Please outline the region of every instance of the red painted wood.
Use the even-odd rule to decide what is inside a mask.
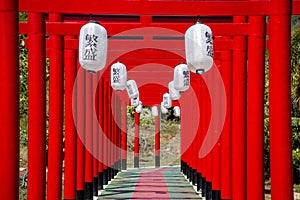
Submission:
[[[64,53],[65,63],[65,154],[64,159],[65,157],[64,180],[64,199],[76,199],[76,166],[76,159],[77,155],[76,150],[76,138],[77,136],[75,124],[76,112],[76,107],[77,105],[76,98],[72,98],[74,97],[73,91],[76,91],[75,85],[75,81],[77,69],[77,55],[75,50],[71,49],[65,49],[65,55]],[[65,36],[73,38],[75,36]]]
[[[116,154],[117,137],[116,139],[117,135],[117,123],[116,125],[117,121],[117,104],[116,93],[114,92],[112,92],[112,128],[113,140],[112,147],[113,157],[112,155],[113,159],[112,165],[113,163],[113,166],[116,162],[116,158],[117,152]]]
[[[166,169],[162,168],[163,169],[155,169],[147,170],[143,172],[140,173],[131,198],[134,199],[146,199],[150,197],[153,199],[170,199],[170,197],[168,191],[168,187],[163,174]],[[152,180],[155,179],[155,181]]]
[[[93,107],[92,88],[93,76],[97,75],[95,74],[91,74],[86,71],[85,70],[84,76],[85,74],[85,106],[84,104],[85,110],[85,144],[85,179],[84,179],[86,184],[87,183],[93,182],[93,155],[92,157],[93,149],[93,128],[92,111]]]
[[[248,41],[248,86],[247,97],[248,101],[247,108],[247,199],[251,199],[264,200],[264,108],[265,64],[265,38],[266,26],[265,17],[259,16],[250,16],[249,21],[250,33]]]
[[[84,97],[85,91],[84,93],[85,83],[85,75],[78,63],[77,79],[76,86],[77,109],[76,112],[77,116],[76,116],[77,138],[77,159],[76,163],[77,170],[76,168],[77,173],[76,178],[76,187],[77,191],[83,191],[85,188],[84,180],[85,174],[85,149],[84,145],[85,131],[84,126],[85,128],[84,121],[85,123]]]
[[[202,145],[205,137],[206,137],[209,120],[208,111],[209,113],[208,104],[209,104],[208,100],[208,96],[206,82],[205,83],[203,77],[200,77],[200,91],[201,91],[200,108],[200,149]],[[211,181],[210,178],[210,167],[208,161],[209,161],[208,156],[207,154],[205,157],[201,158],[202,160],[202,173],[203,175],[206,179],[206,181]],[[198,151],[197,154],[199,155]]]
[[[6,199],[18,199],[19,195],[19,140],[19,92],[19,46],[18,39],[19,41],[18,28],[18,1],[5,0],[0,2],[0,18],[1,22],[0,41],[0,56],[1,54],[0,65],[0,110],[0,155],[1,160],[0,167],[0,171],[2,172],[0,180],[0,190],[1,198]]]
[[[63,101],[64,93],[64,81],[63,52],[63,36],[53,34],[50,37],[51,50],[50,51],[50,69],[49,92],[49,121],[48,144],[48,174],[47,195],[47,199],[60,199],[62,196],[62,171],[63,149],[63,115],[64,105]],[[62,21],[64,17],[60,14],[55,14],[51,13],[49,17],[51,21]]]
[[[155,117],[155,156],[160,156],[160,118],[161,114],[160,110],[160,106],[157,106],[158,110],[158,116]],[[159,103],[158,101],[157,105]],[[162,97],[161,95],[160,97]]]
[[[28,37],[30,38],[30,42],[28,50],[28,171],[30,171],[30,176],[28,176],[28,200],[45,199],[46,177],[46,101],[46,77],[45,54],[45,32],[44,15],[40,13],[28,13],[28,20],[30,24],[30,31]]]
[[[53,0],[44,1],[40,0],[20,0],[20,11],[39,12],[76,13],[80,14],[93,13],[107,14],[112,15],[101,22],[101,15],[96,16],[102,24],[107,27],[110,37],[126,30],[136,28],[143,28],[136,32],[131,30],[125,34],[132,36],[134,32],[144,36],[143,40],[126,39],[109,39],[108,66],[117,59],[125,63],[130,71],[129,77],[135,79],[140,84],[142,79],[152,82],[158,82],[162,85],[151,84],[139,85],[142,98],[143,104],[150,104],[159,103],[168,83],[172,78],[172,68],[184,60],[184,44],[182,38],[178,40],[157,40],[153,36],[182,36],[185,31],[193,22],[195,16],[226,16],[239,15],[246,16],[250,15],[258,17],[270,15],[269,41],[270,59],[270,118],[272,194],[274,198],[283,199],[292,199],[291,170],[290,93],[290,54],[289,50],[290,38],[290,13],[299,14],[300,0],[293,1],[293,8],[290,1],[279,0],[263,1],[168,1],[164,0],[152,1],[135,1],[117,0],[113,2],[101,0],[97,1],[89,1]],[[249,166],[254,172],[249,179],[248,186],[254,185],[258,186],[250,192],[259,196],[250,198],[259,199],[262,195],[262,143],[263,65],[264,41],[255,37],[265,38],[265,34],[260,32],[259,27],[250,27],[255,23],[262,27],[263,19],[255,20],[249,19],[250,25],[244,22],[230,23],[231,17],[219,21],[223,23],[217,23],[216,18],[212,17],[207,21],[211,27],[215,36],[215,58],[222,60],[222,73],[227,94],[227,115],[221,141],[221,163],[222,169],[221,178],[222,198],[231,198],[231,176],[232,178],[232,198],[244,199],[244,157],[244,135],[238,133],[245,129],[244,112],[240,112],[245,106],[244,97],[236,91],[245,91],[244,84],[238,84],[246,79],[237,76],[237,70],[246,70],[235,66],[236,61],[244,64],[244,48],[236,48],[232,39],[222,39],[222,36],[244,37],[249,35],[249,75],[248,110],[257,102],[258,106],[249,111],[248,118],[248,146],[252,146],[256,140],[260,141],[257,148],[252,152],[256,152],[260,163],[257,168]],[[20,23],[20,33],[28,33],[29,65],[29,165],[30,172],[28,189],[28,199],[43,199],[45,194],[45,161],[43,155],[45,151],[45,135],[40,133],[45,133],[45,49],[52,62],[59,61],[61,56],[54,56],[50,53],[54,51],[51,40],[45,44],[45,33],[51,34],[60,34],[57,38],[63,35],[77,35],[83,22],[71,15],[66,23],[47,21],[46,26],[41,13],[29,13],[29,23]],[[50,134],[49,138],[50,174],[48,195],[50,200],[52,195],[59,196],[61,184],[52,185],[60,180],[61,165],[53,166],[62,159],[59,153],[61,142],[55,143],[53,139],[53,124],[61,128],[61,114],[57,115],[59,120],[54,120],[53,116],[62,112],[61,99],[58,109],[52,109],[54,105],[51,96],[61,97],[61,91],[53,94],[50,90]],[[104,105],[102,118],[106,127],[105,131],[109,139],[118,146],[118,130],[111,114],[111,89],[106,79],[103,100]],[[83,176],[88,177],[91,169],[90,162],[84,163],[84,159],[90,159],[90,155],[84,158],[84,152],[82,143],[78,137],[77,146],[77,190],[83,190]],[[78,123],[78,131],[84,135],[84,123],[78,122],[90,116],[89,111],[85,117],[83,93],[85,85],[84,78],[80,81],[77,109]],[[194,158],[201,143],[195,140],[182,157],[194,168],[197,164]],[[109,166],[118,160],[118,152],[106,141],[104,147],[104,154]],[[204,107],[201,112],[204,118],[201,131],[196,137],[203,140],[209,122],[210,108]],[[8,1],[0,1],[0,11],[11,11],[13,21],[17,23],[15,4],[7,4]],[[215,154],[210,155],[203,160],[205,174],[211,181],[211,164]],[[189,116],[185,113],[182,133],[194,134],[190,129]],[[65,41],[65,48],[77,50],[78,46],[78,40],[72,38]],[[92,120],[87,120],[87,143],[95,124]],[[231,49],[235,49],[233,79],[231,79]],[[148,63],[155,63],[142,70],[133,68]],[[157,27],[151,30],[170,29],[165,32],[148,31],[148,26]],[[163,70],[155,69],[162,64],[170,67]],[[52,81],[53,75],[50,79],[50,88],[55,88]],[[109,77],[109,66],[103,76]],[[191,107],[184,107],[182,114],[187,112]],[[125,16],[118,19],[116,15],[130,15],[134,17]],[[12,117],[16,117],[18,111],[12,111]],[[13,76],[14,90],[18,87]],[[233,104],[231,104],[231,92],[233,88]],[[248,149],[247,159],[253,159],[250,154]],[[231,169],[231,143],[233,161]],[[233,138],[230,134],[231,128],[233,124]],[[249,127],[253,119],[256,125]],[[59,85],[56,89],[62,90],[63,86]],[[87,22],[87,14],[82,19]],[[254,69],[252,65],[262,66]],[[202,105],[208,104],[207,98]],[[254,74],[258,75],[258,80],[254,78]],[[234,116],[231,123],[231,111]],[[238,119],[242,119],[242,123],[237,123]],[[30,177],[39,177],[38,181]],[[252,130],[256,133],[250,136]],[[188,141],[182,141],[182,146]],[[17,169],[15,164],[11,169]],[[258,92],[253,88],[257,86]],[[258,176],[257,180],[251,179]],[[7,57],[14,59],[12,55]],[[13,47],[9,50],[15,51]],[[189,98],[190,103],[194,102]]]
[[[300,13],[300,1],[299,0],[296,0],[292,1],[292,14],[295,15],[299,15]]]
[[[104,104],[103,113],[103,121],[104,125],[103,134],[103,168],[104,170],[108,168],[109,163],[108,162],[108,144],[109,140],[108,139],[108,111],[109,113],[108,104],[108,84],[106,80],[104,78],[103,81],[103,93],[104,91],[103,100]]]
[[[266,15],[270,13],[269,2],[265,1],[250,2],[246,1],[202,1],[192,2],[187,0],[179,1],[135,1],[117,0],[113,2],[104,0],[94,1],[82,1],[74,3],[72,0],[65,0],[62,2],[58,0],[41,1],[33,0],[20,0],[20,11],[33,12],[47,12],[70,13],[76,13],[80,14],[85,13],[117,14],[124,15],[128,14],[131,15],[145,15],[174,16],[180,16],[184,15],[191,16],[221,16],[244,15]],[[72,5],[67,7],[64,5]]]
[[[158,28],[162,33],[149,33],[147,34],[160,35],[164,32],[166,36],[167,35],[175,35],[179,36],[185,32],[196,20],[194,20],[188,23],[186,22],[153,22],[146,24],[142,22],[125,22],[103,21],[99,18],[99,22],[101,22],[101,25],[105,27],[109,36],[122,35],[128,35],[133,32],[137,31],[142,28]],[[81,27],[89,21],[87,19],[82,21],[56,22],[52,22],[50,21],[46,22],[46,34],[71,35],[78,35]],[[227,23],[221,22],[215,23],[209,22],[207,23],[203,22],[211,28],[214,35],[244,35],[248,34],[248,23]],[[28,32],[28,22],[19,22],[20,32],[24,34]]]
[[[228,58],[227,60],[223,60],[222,63],[221,69],[221,73],[225,88],[226,94],[226,116],[223,129],[222,132],[221,139],[222,143],[221,150],[221,177],[221,199],[231,199],[232,195],[232,185],[231,174],[232,170],[231,159],[231,104],[232,106],[231,97],[231,91],[232,87],[231,82],[231,76],[232,66],[231,55],[232,55],[231,51],[227,51],[223,53],[227,54]]]
[[[212,75],[213,70],[210,70],[202,76],[205,81],[204,88],[205,99],[204,104],[205,112],[204,116],[205,120],[205,129],[204,133],[205,137],[205,140],[203,140],[203,144],[206,139],[211,133],[209,127],[215,122],[212,122],[212,103],[211,95],[209,90],[209,86],[213,84]],[[205,180],[212,182],[213,180],[213,167],[211,167],[215,164],[211,161],[213,161],[213,153],[212,149],[211,149],[206,157],[207,159],[207,179]],[[211,138],[208,140],[210,144],[211,143],[213,142],[213,138]],[[197,153],[199,157],[199,150]]]
[[[271,3],[275,13],[270,16],[269,55],[269,112],[270,134],[270,162],[271,178],[272,180],[271,185],[272,189],[271,194],[273,200],[286,199],[293,199],[292,161],[291,126],[291,68],[290,70],[291,64],[290,60],[291,52],[290,45],[291,33],[290,35],[291,25],[290,21],[291,17],[290,12],[291,2],[282,0],[272,0]]]
[[[99,145],[99,126],[98,122],[99,110],[99,94],[98,85],[99,73],[95,73],[97,74],[94,74],[92,82],[92,101],[93,99],[92,106],[92,112],[93,130],[93,173],[93,178],[97,178],[98,176],[98,160],[99,154],[98,156],[99,150],[98,151]]]
[[[119,169],[121,169],[119,165],[122,158],[121,156],[122,148],[121,142],[122,140],[122,118],[121,112],[122,108],[122,103],[119,96],[117,94],[116,97],[117,101],[116,103],[117,109],[116,118],[117,118],[116,122],[117,130],[116,143],[117,156],[116,154],[117,164],[118,164],[117,167]]]
[[[232,82],[232,199],[246,199],[246,134],[246,113],[247,107],[246,108],[247,101],[246,99],[247,75],[246,44],[246,38],[242,36],[234,36],[235,46],[233,51]],[[247,19],[243,16],[235,16],[233,21],[243,23]]]
[[[135,112],[134,116],[135,122],[134,137],[134,157],[139,157],[139,122],[140,114],[136,112]]]
[[[212,179],[212,189],[215,190],[219,190],[220,192],[221,186],[221,142],[220,138],[219,138],[214,147],[212,151],[213,155],[213,167],[212,172],[213,170]],[[221,86],[217,79],[216,73],[219,72],[218,69],[219,68],[221,64],[221,60],[215,60],[215,67],[211,70],[215,70],[215,71],[212,76],[212,85],[214,89],[212,92],[214,97],[221,96]],[[218,116],[216,119],[212,119],[215,130],[217,130],[217,125],[221,123],[222,118],[221,117],[221,106],[219,98],[213,98],[212,101],[212,106],[214,106],[218,114]]]
[[[111,56],[115,57],[119,55],[125,54],[131,51],[148,49],[151,48],[157,51],[166,50],[172,52],[178,52],[180,56],[181,55],[184,55],[184,41],[182,40],[150,40],[146,41],[140,40],[132,40],[128,39],[120,40],[117,39],[113,40],[109,39],[108,42],[108,55]],[[214,38],[216,38],[214,42],[214,49],[218,50],[231,49],[233,48],[233,44],[231,40],[221,40],[217,37]],[[70,40],[66,40],[65,43],[66,47],[71,48],[78,49],[78,40],[74,39]],[[132,46],[128,46],[128,43],[132,43]],[[172,41],[172,45],[170,45],[170,41]],[[149,55],[150,59],[153,55]]]
[[[125,102],[120,103],[122,104],[122,125],[121,123],[122,129],[122,150],[121,155],[122,153],[122,159],[125,160],[127,159],[127,103]]]
[[[98,114],[99,114],[98,118],[99,122],[99,131],[98,152],[98,172],[103,172],[104,158],[104,120],[105,116],[104,111],[104,93],[103,78],[100,78],[99,81],[98,85],[99,95],[99,110]]]
[[[107,89],[107,114],[106,114],[108,119],[108,123],[107,136],[108,141],[107,144],[108,149],[107,150],[107,163],[108,167],[111,167],[112,165],[112,130],[112,119],[113,121],[112,114],[112,109],[111,111],[112,105],[111,97],[112,93],[112,88],[111,88],[109,79],[106,79]]]
[[[203,161],[198,155],[202,143],[201,134],[201,127],[198,127],[195,140],[196,140],[196,167],[197,173],[201,173],[202,176],[203,170]],[[200,84],[200,76],[196,76],[193,74],[190,76],[195,80],[191,82],[191,86],[195,89],[195,91],[197,98],[197,103],[200,108],[200,113],[201,111],[201,98],[202,92]],[[199,112],[200,116],[200,120],[199,122],[194,124],[195,126],[199,126],[201,122],[201,115]]]

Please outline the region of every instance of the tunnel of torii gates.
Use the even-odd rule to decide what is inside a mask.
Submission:
[[[126,106],[130,103],[126,93],[113,91],[110,85],[109,69],[114,62],[120,61],[126,65],[128,72],[128,79],[136,80],[143,105],[152,106],[161,103],[163,93],[167,92],[167,83],[173,79],[173,68],[181,62],[185,62],[184,43],[184,33],[197,19],[211,27],[214,37],[214,67],[203,75],[191,74],[191,86],[174,105],[181,105],[181,142],[181,170],[198,189],[221,194],[221,199],[248,200],[264,199],[263,147],[264,143],[264,86],[265,52],[269,51],[269,83],[271,195],[274,200],[293,199],[292,180],[290,102],[290,24],[291,14],[300,14],[300,1],[275,0],[265,1],[196,1],[138,0],[134,1],[118,0],[111,1],[35,0],[1,0],[0,5],[0,114],[0,186],[1,199],[18,199],[19,173],[19,34],[27,34],[26,46],[28,54],[28,199],[61,199],[63,186],[64,199],[78,199],[85,193],[94,195],[119,171],[126,168]],[[100,22],[106,29],[109,37],[108,46],[107,65],[105,69],[93,75],[87,73],[78,65],[78,36],[80,28],[91,19]],[[46,181],[46,66],[46,58],[50,59],[48,154],[48,177]],[[159,117],[156,117],[156,151],[155,156],[159,158]],[[138,167],[138,131],[136,127],[135,132],[135,167]],[[28,22],[18,22],[18,12],[28,12]],[[135,113],[135,123],[138,128],[139,114]],[[63,166],[63,136],[64,138],[64,169]],[[65,181],[62,187],[62,175]]]

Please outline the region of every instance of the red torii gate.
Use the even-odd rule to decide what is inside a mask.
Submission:
[[[0,70],[0,109],[1,113],[0,122],[1,138],[0,153],[1,157],[5,162],[0,163],[0,170],[4,172],[1,182],[0,192],[5,199],[11,198],[18,199],[18,143],[19,139],[18,92],[18,33],[29,33],[29,107],[33,110],[45,111],[45,67],[46,48],[51,49],[49,55],[51,62],[52,79],[50,88],[57,88],[50,92],[51,100],[50,107],[57,107],[50,110],[49,132],[54,131],[53,138],[58,138],[62,135],[63,111],[62,97],[63,93],[63,64],[62,49],[69,58],[65,60],[72,66],[78,66],[74,63],[78,42],[74,36],[78,35],[79,29],[84,23],[77,19],[63,22],[63,14],[80,14],[99,13],[103,15],[135,15],[140,16],[137,22],[115,22],[109,21],[101,23],[112,36],[129,29],[144,27],[163,27],[183,33],[192,23],[183,23],[172,18],[167,20],[160,16],[249,16],[247,24],[243,18],[234,17],[233,22],[227,21],[220,23],[207,23],[211,26],[215,36],[229,36],[215,40],[216,60],[220,60],[223,69],[229,68],[233,65],[232,84],[230,71],[221,69],[227,94],[234,93],[231,104],[227,104],[227,110],[232,106],[232,115],[234,120],[240,120],[237,126],[232,126],[232,134],[237,137],[232,137],[232,174],[232,185],[230,175],[231,171],[231,152],[226,149],[222,149],[222,172],[230,177],[222,178],[219,188],[222,192],[222,199],[244,199],[246,194],[248,199],[261,199],[263,194],[263,171],[261,163],[263,158],[263,100],[265,16],[270,16],[268,27],[269,40],[267,44],[270,52],[270,132],[271,156],[272,199],[292,199],[290,124],[290,14],[299,14],[300,6],[300,1],[293,1],[293,8],[290,1],[277,0],[265,1],[199,1],[195,2],[185,1],[106,1],[76,2],[69,0],[60,1],[56,0],[40,1],[33,0],[13,1],[6,1],[0,3],[1,28],[0,37]],[[29,183],[29,190],[38,189],[37,196],[32,196],[33,199],[38,196],[43,198],[45,181],[44,162],[45,138],[41,133],[45,132],[45,113],[35,113],[29,110],[29,150],[29,167],[32,174],[36,173],[40,180],[36,182]],[[183,155],[183,161],[198,172],[204,171],[207,178],[211,179],[211,171],[199,164],[211,164],[211,156],[195,162],[184,154],[198,158],[199,143],[195,142]],[[145,63],[149,63],[148,53],[145,57],[146,50],[132,54],[141,60],[130,60],[131,56],[122,58],[129,68]],[[234,84],[245,81],[246,67],[236,67],[240,65],[245,66],[245,40],[248,35],[248,95],[248,103],[245,104],[245,84]],[[157,61],[173,67],[184,59],[177,56],[172,59],[164,59],[159,51],[154,50],[151,54]],[[70,93],[77,70],[66,68],[70,72],[66,74],[66,97],[71,105],[72,98]],[[242,134],[234,134],[246,128],[246,114],[247,116],[247,169],[247,175],[242,157],[246,154],[239,154],[238,150],[243,149],[245,138]],[[229,115],[225,121],[225,126],[222,135],[222,148],[230,144],[230,138],[231,124]],[[29,12],[28,23],[18,23],[18,11]],[[182,123],[182,132],[188,132],[190,124],[183,108]],[[58,155],[49,156],[53,159],[49,164],[51,169],[56,169],[56,173],[61,174],[61,167],[55,165],[55,157],[62,157]],[[49,139],[49,148],[59,149],[61,144]],[[163,90],[157,89],[150,96],[161,96]],[[109,90],[108,80],[103,80],[105,91]],[[61,184],[51,190],[55,196],[57,190],[61,190]],[[174,47],[183,45],[182,41],[174,40]],[[45,21],[42,12],[49,13],[49,20]],[[146,97],[143,104],[152,105],[157,100],[148,102]],[[49,45],[45,40],[45,33],[50,35]],[[61,180],[61,176],[53,176],[53,182]],[[117,44],[112,44],[113,48],[118,47],[122,41],[118,40]],[[39,159],[34,165],[30,161],[36,159],[35,155]],[[203,140],[203,135],[197,133],[196,137]],[[247,194],[245,190],[245,175],[247,179]],[[73,116],[67,115],[70,125]],[[201,122],[204,133],[206,122]],[[200,114],[210,116],[209,111]],[[202,82],[201,90],[205,91],[205,87]],[[226,101],[231,101],[230,94]],[[137,47],[143,46],[142,41]],[[247,113],[240,112],[247,109]],[[233,55],[229,51],[233,49]],[[198,82],[192,82],[193,86]],[[200,107],[204,105],[202,101]],[[163,43],[159,41],[158,45]]]

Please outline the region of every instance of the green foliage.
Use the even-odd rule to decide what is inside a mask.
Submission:
[[[19,74],[20,82],[20,89],[19,87],[20,95],[19,99],[20,98],[19,102],[20,106],[19,108],[20,114],[20,143],[22,146],[26,146],[28,142],[28,133],[27,129],[28,123],[28,51],[25,47],[25,42],[26,36],[24,35],[20,35],[19,38],[20,43],[19,47],[20,51],[19,58],[19,63],[20,67],[19,70],[20,76]]]
[[[142,113],[141,111],[140,122],[140,126],[146,128],[144,129],[149,129],[153,124],[154,126],[155,121],[155,117],[151,115],[151,112],[149,107],[144,107]]]
[[[28,104],[27,100],[28,94],[28,75],[27,77],[28,71],[28,58],[27,54],[28,52],[26,48],[25,47],[25,42],[26,36],[24,35],[20,35],[20,46],[20,53],[19,57],[20,71],[20,76],[19,74],[20,82],[20,112],[21,118],[28,113]]]
[[[292,31],[291,46],[291,69],[292,73],[291,82],[292,86],[291,91],[292,97],[291,95],[292,101],[292,116],[296,117],[300,117],[300,28],[296,29],[294,29],[293,33]]]
[[[265,65],[265,80],[264,99],[264,103],[265,101],[264,108],[264,172],[265,180],[268,180],[270,177],[270,154],[269,135],[269,74],[268,55],[269,51],[266,51],[266,53],[265,58],[266,56]]]
[[[151,114],[150,108],[144,105],[143,110],[140,114],[140,126],[144,128],[148,128],[155,123],[155,119]],[[171,124],[174,122],[179,123],[179,117],[175,117],[173,113],[173,109],[169,109],[167,114],[162,114],[161,117],[162,121],[166,122],[166,124]],[[127,116],[128,124],[132,127],[134,127],[134,120],[135,108],[132,106],[127,106]]]
[[[129,122],[133,122],[134,121],[134,117],[135,109],[133,106],[127,106],[127,119]]]
[[[293,169],[293,179],[294,183],[299,184],[300,182],[300,118],[294,117],[292,119],[292,151]]]
[[[299,151],[300,143],[300,26],[297,27],[299,28],[293,30],[292,34],[291,43],[291,88],[292,110],[292,137],[293,161],[294,183],[299,183],[300,179],[300,149]],[[299,25],[300,21],[300,16],[298,16],[298,25]]]
[[[139,126],[140,126],[147,129],[148,128],[152,125],[154,124],[155,118],[151,115],[150,108],[146,106],[144,106],[142,112],[140,113],[140,117]],[[128,124],[132,127],[134,127],[134,123],[135,107],[133,106],[127,106],[127,116]]]
[[[292,134],[293,132],[292,137],[292,148],[295,149],[299,148],[300,146],[300,118],[294,117],[292,117]]]
[[[293,15],[291,19],[291,22],[292,30],[298,28],[300,28],[300,16],[298,15]]]
[[[19,21],[24,22],[22,21],[27,21],[27,13],[25,12],[19,12]]]
[[[179,125],[179,121],[178,121],[174,119],[175,120],[170,120],[162,119],[161,122],[161,131],[165,133],[170,134],[172,135],[177,134],[178,130],[179,127],[177,127],[181,125]]]
[[[299,148],[292,150],[293,166],[293,179],[294,183],[299,184],[300,182],[300,177],[299,179],[300,175],[300,150]]]
[[[268,180],[270,177],[270,149],[269,140],[270,142],[269,133],[269,118],[265,118],[264,121],[264,152],[264,174],[265,180]]]

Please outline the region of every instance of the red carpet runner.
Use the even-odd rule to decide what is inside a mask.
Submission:
[[[145,199],[149,198],[156,199],[170,199],[170,197],[168,193],[168,189],[163,172],[168,169],[166,168],[163,168],[159,169],[153,169],[147,170],[141,173],[138,179],[136,184],[134,193],[133,194],[132,199]]]

